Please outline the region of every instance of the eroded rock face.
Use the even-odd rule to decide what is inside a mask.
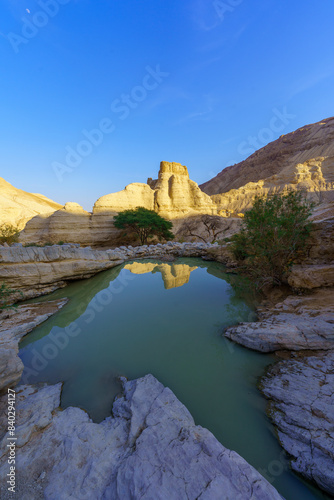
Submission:
[[[21,377],[24,368],[21,360],[18,356],[19,347],[18,346],[22,337],[31,331],[37,326],[45,321],[63,307],[67,303],[67,299],[62,299],[39,304],[21,305],[14,309],[3,310],[0,314],[0,391],[12,387],[18,383]]]
[[[60,242],[69,243],[76,243],[86,245],[98,245],[112,240],[116,240],[120,233],[113,225],[113,215],[102,214],[94,215],[84,210],[79,204],[70,202],[65,204],[65,206],[50,215],[44,214],[34,217],[27,223],[25,228],[20,234],[19,241],[23,244],[45,243],[56,244]]]
[[[150,374],[141,379],[124,383],[124,395],[114,402],[113,415],[99,424],[94,424],[83,410],[76,408],[59,409],[61,385],[37,388],[26,386],[18,388],[16,404],[19,424],[16,430],[19,449],[17,456],[17,493],[20,498],[32,499],[63,500],[73,497],[77,500],[105,499],[122,500],[132,499],[179,500],[194,500],[200,498],[204,500],[226,500],[232,498],[238,500],[281,500],[281,496],[258,472],[236,453],[223,447],[209,431],[195,424],[189,412],[177,399],[170,389],[166,388]],[[1,496],[3,500],[10,498],[6,489],[7,459],[6,436],[2,437],[0,462]],[[3,397],[0,405],[5,405],[8,401]],[[0,414],[4,419],[4,411]]]
[[[180,257],[184,256],[191,257],[207,256],[207,249],[213,248],[211,244],[197,243],[186,243],[182,244],[169,242],[165,244],[135,247],[126,247],[104,250],[93,250],[89,247],[81,248],[74,245],[57,245],[42,247],[24,247],[20,246],[0,247],[0,282],[5,281],[10,288],[19,291],[13,297],[18,300],[36,297],[53,291],[58,288],[64,287],[69,281],[88,278],[102,271],[116,266],[129,259],[150,257],[155,258],[170,256]]]
[[[18,227],[19,229],[23,229],[27,221],[39,214],[49,214],[61,208],[61,205],[49,199],[42,195],[29,193],[14,187],[3,179],[0,177],[0,225],[4,223],[11,224]]]
[[[94,214],[107,213],[111,213],[116,214],[116,213],[126,209],[134,209],[138,207],[143,207],[154,211],[154,192],[149,185],[141,183],[132,183],[127,185],[124,190],[119,192],[110,194],[103,196],[97,200],[94,206],[93,211]]]
[[[129,185],[122,191],[112,194],[104,196],[95,203],[93,211],[94,214],[103,213],[113,213],[128,209],[134,209],[139,206],[141,206],[150,210],[154,210],[162,216],[171,219],[178,218],[190,213],[200,213],[217,214],[217,209],[211,198],[200,190],[197,184],[189,179],[187,167],[177,163],[161,162],[158,178],[157,180],[148,179],[148,184],[134,183]]]
[[[123,191],[103,196],[96,201],[92,214],[85,211],[78,205],[74,203],[68,203],[49,217],[43,216],[36,217],[30,221],[20,236],[20,242],[24,244],[45,242],[58,243],[59,241],[77,243],[88,245],[116,244],[123,236],[124,231],[116,229],[113,224],[113,218],[120,211],[142,207],[155,211],[162,216],[175,221],[180,228],[180,219],[191,215],[208,214],[217,214],[217,207],[210,196],[202,192],[196,183],[189,179],[188,168],[176,163],[161,162],[158,180],[148,180],[149,184],[137,183],[129,184]]]
[[[268,311],[259,309],[259,318],[258,322],[245,323],[229,328],[223,333],[226,337],[246,347],[263,352],[271,352],[284,349],[297,351],[302,350],[329,350],[334,349],[334,288],[318,290],[310,296],[290,296]]]
[[[334,118],[329,118],[320,122],[305,126],[293,132],[283,136],[257,151],[248,158],[240,163],[226,168],[214,178],[200,186],[203,191],[212,196],[213,201],[222,209],[228,209],[238,212],[251,208],[255,195],[263,195],[292,190],[303,190],[308,193],[308,197],[316,202],[334,201]]]
[[[297,264],[293,266],[289,275],[288,280],[289,285],[295,289],[306,289],[310,290],[322,287],[334,286],[334,202],[326,204],[322,204],[316,208],[310,219],[313,224],[312,231],[310,237],[306,243],[306,256],[299,260]]]
[[[279,440],[283,447],[292,457],[291,464],[292,468],[309,479],[315,481],[319,487],[332,495],[334,495],[334,352],[325,354],[286,361],[282,361],[270,368],[267,374],[262,380],[262,391],[270,401],[269,408],[269,415],[277,427]]]

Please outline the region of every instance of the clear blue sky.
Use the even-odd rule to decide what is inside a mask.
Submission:
[[[333,0],[251,0],[181,0],[39,0],[2,0],[0,22],[0,55],[2,76],[0,80],[1,112],[0,175],[17,187],[32,192],[39,192],[61,203],[74,200],[90,210],[97,197],[123,189],[129,182],[146,182],[148,176],[156,178],[160,160],[179,162],[188,166],[191,178],[199,183],[208,180],[225,167],[246,158],[255,148],[301,126],[333,115],[334,90],[334,4]],[[104,130],[94,137],[95,146],[88,142],[82,131],[100,127]],[[67,148],[79,149],[81,156],[66,159]],[[283,120],[276,119],[277,113],[286,114]]]

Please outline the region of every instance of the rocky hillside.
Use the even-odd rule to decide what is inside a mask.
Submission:
[[[217,214],[217,207],[211,198],[199,189],[198,185],[189,178],[187,167],[177,163],[163,162],[160,163],[160,168],[157,180],[148,179],[147,184],[139,183],[133,183],[129,185],[122,191],[104,196],[97,200],[93,209],[94,214],[103,214],[113,212],[118,212],[125,209],[131,209],[142,206],[150,210],[154,210],[162,216],[171,219],[181,217],[190,213]]]
[[[334,200],[334,118],[332,117],[317,123],[305,126],[274,141],[257,151],[248,158],[240,163],[226,168],[214,178],[199,186],[204,192],[212,196],[213,201],[222,209],[241,211],[249,208],[255,195],[284,191],[290,189],[299,189],[307,191],[314,201],[319,202]]]
[[[197,184],[189,178],[188,168],[177,163],[161,162],[157,180],[148,179],[147,184],[141,183],[131,183],[122,191],[103,196],[97,200],[93,208],[93,213],[87,212],[77,203],[70,202],[60,209],[51,214],[41,214],[29,221],[20,236],[20,243],[71,242],[97,246],[106,244],[115,245],[122,243],[132,243],[132,239],[128,241],[124,240],[124,231],[116,230],[113,224],[113,218],[116,213],[128,209],[134,209],[139,206],[154,210],[162,216],[172,220],[178,238],[187,238],[187,233],[182,229],[184,220],[190,217],[198,217],[200,233],[201,229],[200,217],[204,214],[213,215],[221,215],[221,225],[228,230],[227,236],[236,231],[240,222],[237,218],[231,219],[227,218],[227,210],[219,210],[219,207],[211,197],[200,190]],[[231,227],[230,221],[234,221]]]
[[[39,214],[49,214],[61,208],[61,205],[40,194],[32,194],[16,188],[2,178],[0,178],[0,224],[5,223],[16,225],[21,229],[23,229],[27,221]]]

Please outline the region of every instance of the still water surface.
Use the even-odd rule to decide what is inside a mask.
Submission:
[[[134,261],[102,273],[90,279],[74,283],[42,300],[47,300],[68,297],[71,301],[57,314],[24,338],[20,346],[20,353],[25,369],[22,380],[29,383],[44,382],[55,383],[63,380],[62,407],[77,406],[84,408],[97,423],[110,415],[113,399],[120,392],[119,375],[132,379],[151,373],[172,390],[187,407],[197,423],[209,429],[223,445],[238,452],[267,478],[287,500],[309,500],[329,498],[305,483],[289,470],[286,458],[275,436],[273,428],[265,414],[266,402],[256,387],[259,378],[264,372],[266,366],[276,359],[272,356],[251,351],[232,343],[222,336],[223,329],[235,323],[254,319],[254,308],[252,302],[238,296],[221,264],[188,258],[169,263],[154,260]]]

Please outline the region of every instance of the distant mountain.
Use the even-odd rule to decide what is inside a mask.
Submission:
[[[303,189],[317,202],[334,200],[334,118],[330,117],[314,124],[307,125],[291,133],[284,135],[257,151],[244,161],[226,168],[215,177],[199,187],[206,193],[213,196],[213,200],[223,208],[238,211],[249,208],[255,195],[294,189]]]
[[[0,224],[5,223],[16,225],[21,229],[23,229],[27,221],[39,214],[50,214],[62,207],[63,206],[49,199],[43,195],[29,193],[16,188],[2,178],[0,176]]]

